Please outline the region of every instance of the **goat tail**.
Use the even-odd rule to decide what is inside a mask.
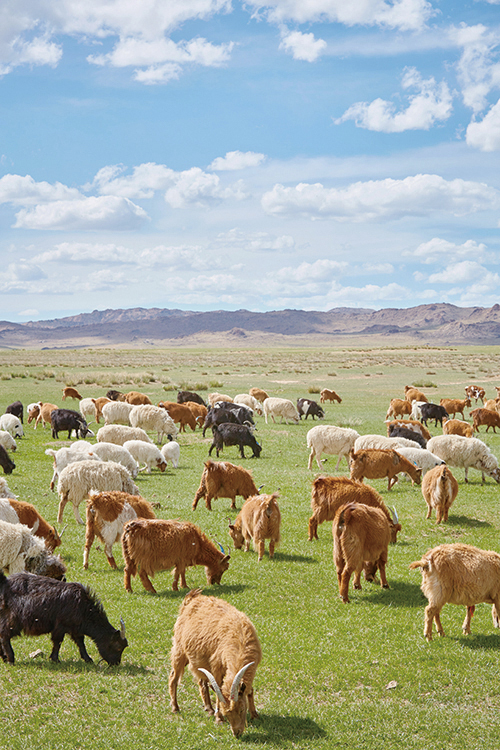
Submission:
[[[430,565],[430,561],[424,558],[420,559],[422,560],[416,561],[411,563],[409,567],[410,570],[420,568],[424,571],[429,571],[431,566]]]
[[[122,535],[122,551],[126,569],[132,577],[137,574],[137,566],[133,558],[130,547],[130,543],[129,539],[130,533],[130,525],[133,521],[126,524],[124,531]]]

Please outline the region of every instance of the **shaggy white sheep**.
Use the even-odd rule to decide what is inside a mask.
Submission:
[[[232,402],[233,400],[231,396],[215,392],[208,394],[207,401],[212,408],[216,402],[223,401]]]
[[[105,425],[114,424],[130,425],[130,418],[129,420],[130,413],[134,407],[133,405],[126,402],[113,401],[105,404],[102,408],[102,414],[104,418]]]
[[[14,451],[18,448],[16,442],[10,433],[4,430],[0,430],[0,444],[8,451]]]
[[[369,449],[393,449],[397,450],[401,447],[414,448],[418,450],[423,450],[415,441],[400,437],[388,437],[376,434],[366,434],[358,437],[354,445],[354,451]]]
[[[441,458],[450,466],[465,468],[465,482],[468,482],[468,469],[473,468],[482,472],[482,480],[484,484],[486,474],[494,478],[496,482],[500,482],[500,473],[497,459],[484,442],[477,438],[469,438],[453,435],[441,435],[431,438],[426,448]]]
[[[71,463],[85,459],[94,460],[101,460],[96,457],[88,454],[94,446],[83,439],[75,442],[71,446],[62,448],[55,450],[50,448],[45,450],[46,455],[52,456],[53,460],[53,475],[50,484],[50,489],[54,490],[55,483],[62,470]]]
[[[91,397],[82,399],[79,403],[79,411],[87,422],[88,423],[92,422],[96,420],[96,409],[95,404],[93,399]]]
[[[275,397],[269,397],[263,401],[263,408],[266,425],[268,422],[268,416],[270,416],[275,423],[275,417],[280,417],[282,423],[284,419],[287,424],[289,419],[293,422],[298,423],[300,418],[296,408],[291,400]]]
[[[0,476],[0,498],[4,498],[17,499],[17,496],[12,492],[8,486],[6,479]]]
[[[2,497],[0,500],[0,520],[13,524],[19,523],[19,519],[16,512],[10,503],[8,498]]]
[[[85,500],[90,490],[94,489],[100,491],[119,490],[135,495],[139,495],[140,491],[133,481],[127,469],[120,464],[111,461],[105,462],[86,459],[72,463],[62,470],[59,476],[57,488],[60,499],[57,521],[61,522],[65,505],[68,501],[72,503],[76,521],[80,524],[85,524],[80,516],[78,508],[81,502]]]
[[[307,434],[307,445],[310,450],[308,468],[311,469],[313,459],[315,456],[319,469],[323,469],[322,465],[320,461],[322,453],[339,456],[334,471],[338,470],[342,457],[344,456],[348,462],[348,456],[350,451],[353,447],[357,438],[359,438],[359,434],[356,430],[348,428],[343,428],[332,425],[319,425],[310,429]]]
[[[238,394],[234,397],[233,402],[240,405],[243,405],[249,408],[254,412],[261,416],[263,413],[262,408],[262,404],[253,396],[249,394],[244,393]]]
[[[145,443],[144,441],[136,440],[126,441],[123,447],[127,449],[140,466],[143,461],[144,465],[138,470],[142,471],[146,470],[149,475],[153,466],[164,472],[167,467],[166,461],[163,455],[157,447],[153,444]]]
[[[431,469],[437,466],[445,464],[445,462],[438,456],[432,453],[427,449],[423,449],[417,446],[416,448],[410,447],[400,447],[396,448],[397,452],[409,460],[422,470],[422,476]]]
[[[13,438],[22,437],[24,434],[22,423],[18,417],[12,414],[7,413],[0,416],[0,430],[8,432]]]
[[[104,442],[100,442],[90,447],[90,455],[98,458],[103,461],[113,461],[122,465],[130,472],[132,478],[136,478],[139,470],[138,464],[128,450],[123,446],[112,443]]]
[[[177,468],[179,463],[180,453],[180,448],[179,444],[175,441],[171,441],[163,445],[160,450],[167,464],[170,460],[173,466],[173,467]]]
[[[34,536],[28,526],[18,523],[11,523],[0,519],[0,569],[8,575],[26,570],[35,573],[60,578],[64,575],[66,569],[59,556],[55,557],[47,550],[43,539]]]
[[[134,428],[130,426],[120,425],[105,425],[98,430],[96,436],[97,442],[106,442],[113,443],[117,445],[122,445],[129,440],[142,440],[148,443],[154,443],[143,429],[139,428]]]
[[[173,438],[177,437],[178,429],[173,420],[165,409],[152,405],[138,405],[133,408],[130,414],[130,424],[134,427],[141,428],[147,432],[156,432],[157,436],[157,443],[161,444],[166,436]]]

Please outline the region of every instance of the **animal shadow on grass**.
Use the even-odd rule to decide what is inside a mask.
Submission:
[[[30,659],[25,661],[26,666],[31,666],[39,671],[50,672],[63,672],[67,674],[87,674],[90,672],[107,672],[114,674],[131,677],[148,675],[150,673],[146,668],[139,665],[127,663],[116,665],[109,665],[96,654],[93,663],[87,663],[82,660],[78,660],[78,654],[76,653],[74,658],[62,659],[57,663],[51,661],[47,656],[35,662]]]
[[[498,653],[498,651],[500,644],[500,633],[495,632],[488,634],[474,634],[467,636],[455,636],[450,639],[460,644],[460,646],[469,648],[470,650],[477,651],[491,650]]]
[[[221,595],[233,593],[240,593],[246,590],[248,587],[242,584],[220,584],[211,586],[207,585],[198,587],[196,586],[189,586],[186,588],[181,588],[177,591],[175,591],[170,588],[158,591],[156,595],[146,591],[143,589],[143,594],[151,596],[151,595],[174,600],[178,600],[182,599],[188,594],[191,589],[202,588],[204,596],[215,596],[220,597]]]
[[[389,578],[389,589],[382,589],[379,584],[366,582],[362,580],[362,588],[361,596],[364,592],[365,597],[375,604],[388,605],[392,607],[416,607],[420,608],[425,599],[418,584],[414,584],[403,581],[391,581]]]
[[[295,744],[301,741],[313,741],[326,738],[327,734],[319,725],[309,718],[297,716],[285,716],[260,714],[258,719],[248,725],[244,738],[245,743],[271,745],[282,747],[287,743]]]
[[[477,528],[486,528],[491,527],[492,524],[486,521],[468,517],[460,515],[450,515],[447,522],[448,524],[456,526],[467,526]]]
[[[310,564],[318,564],[319,560],[314,558],[311,556],[306,556],[294,554],[289,554],[278,551],[274,553],[274,560],[279,561],[296,562]]]

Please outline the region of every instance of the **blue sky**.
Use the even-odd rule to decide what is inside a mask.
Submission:
[[[246,308],[257,311],[287,308],[326,310],[336,307],[403,308],[434,301],[487,307],[499,301],[500,217],[500,1],[378,0],[127,0],[2,0],[0,35],[0,249],[0,318],[20,322],[109,308],[162,307],[198,310]]]

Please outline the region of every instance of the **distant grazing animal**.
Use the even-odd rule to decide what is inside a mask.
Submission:
[[[156,593],[149,577],[154,577],[155,572],[174,568],[172,589],[177,592],[179,576],[181,580],[181,587],[186,588],[185,572],[188,567],[199,565],[205,566],[207,585],[219,584],[223,573],[228,569],[230,557],[224,553],[196,526],[189,522],[159,519],[138,519],[129,521],[125,526],[122,537],[122,547],[125,564],[124,583],[126,591],[131,592],[131,577],[138,573],[144,587],[148,591]]]
[[[308,416],[312,416],[313,420],[316,416],[319,419],[324,419],[325,414],[323,409],[318,405],[316,401],[304,398],[298,398],[297,401],[297,410],[299,414],[299,417],[305,416],[306,421]]]
[[[206,403],[200,395],[195,392],[188,391],[184,391],[180,390],[182,391],[178,391],[177,398],[177,403],[182,404],[188,402],[194,402],[202,405],[206,407]]]
[[[472,425],[464,421],[456,419],[451,419],[447,420],[443,420],[443,434],[449,435],[453,434],[458,435],[465,437],[473,437],[473,430]]]
[[[414,483],[421,485],[422,469],[417,468],[412,462],[405,458],[394,449],[365,449],[355,452],[351,451],[349,455],[349,463],[351,479],[362,481],[365,477],[371,479],[387,477],[388,481],[388,490],[390,490],[398,480],[398,473],[407,473]]]
[[[70,398],[79,401],[83,399],[83,397],[75,388],[71,387],[65,387],[62,392],[63,393],[62,398],[63,402],[66,398]]]
[[[242,394],[238,394],[233,398],[233,403],[246,406],[254,412],[262,416],[263,412],[261,402],[254,397],[249,394],[243,393]]]
[[[410,416],[412,420],[420,420],[422,416],[421,407],[429,401],[419,401],[415,400],[411,402],[411,412]]]
[[[85,441],[75,441],[72,445],[56,450],[49,448],[44,451],[46,455],[52,456],[53,460],[53,475],[50,484],[50,490],[54,490],[55,483],[61,471],[70,464],[76,461],[87,460],[101,460],[97,455],[93,453],[93,445]]]
[[[38,407],[38,412],[35,408],[29,413],[28,422],[29,424],[35,417],[35,424],[34,428],[35,430],[41,421],[42,427],[44,429],[46,424],[51,424],[51,415],[53,411],[59,408],[57,405],[46,402],[39,402]]]
[[[208,394],[207,399],[210,407],[213,407],[217,402],[222,401],[232,402],[234,400],[228,395],[215,392]]]
[[[451,471],[445,464],[431,469],[425,475],[422,482],[422,494],[428,507],[426,518],[430,519],[433,508],[436,508],[436,523],[447,522],[449,510],[458,493],[458,483]]]
[[[10,523],[23,524],[29,528],[34,535],[44,540],[46,548],[52,553],[56,547],[61,546],[61,539],[63,532],[59,534],[55,527],[50,525],[40,514],[38,510],[30,503],[18,500],[17,498],[10,496],[0,498],[0,519]]]
[[[343,456],[348,461],[349,451],[352,449],[357,438],[359,438],[359,434],[356,430],[348,428],[343,428],[332,425],[318,425],[309,430],[306,437],[307,442],[307,446],[310,450],[308,465],[308,469],[311,470],[313,458],[316,458],[317,464],[320,470],[324,470],[320,459],[322,454],[337,455],[338,459],[334,471],[337,471]]]
[[[23,424],[23,405],[21,401],[17,400],[6,407],[5,413],[12,414],[18,418]]]
[[[309,520],[308,536],[309,540],[318,539],[317,527],[325,521],[333,521],[337,511],[341,506],[351,502],[356,502],[375,507],[381,508],[387,517],[391,530],[391,544],[396,542],[398,533],[401,529],[396,510],[389,510],[385,504],[381,495],[372,487],[345,477],[318,476],[313,482],[311,496],[311,507],[313,512]]]
[[[470,398],[462,399],[448,399],[444,398],[440,400],[440,405],[444,407],[450,417],[455,417],[457,413],[461,415],[463,421],[465,408],[471,408],[471,403]]]
[[[156,432],[156,443],[161,444],[166,437],[170,440],[175,438],[179,431],[173,420],[165,409],[151,404],[135,406],[130,413],[130,423],[132,427],[140,428],[147,432]]]
[[[111,400],[114,401],[123,401],[125,396],[125,394],[121,392],[114,389],[110,389],[106,394],[106,397]]]
[[[268,416],[271,416],[274,423],[276,421],[275,417],[280,417],[281,423],[284,421],[288,424],[289,420],[294,423],[299,423],[299,415],[292,401],[292,400],[275,397],[270,397],[263,402],[263,408],[266,425],[268,422]]]
[[[189,407],[195,418],[197,426],[201,429],[207,414],[207,407],[202,404],[199,404],[195,402],[187,401],[189,402],[184,402],[184,405]]]
[[[126,468],[130,473],[134,480],[137,476],[139,468],[137,461],[125,447],[115,444],[101,441],[90,446],[88,455],[91,457],[93,456],[102,461],[112,461],[120,464]]]
[[[181,432],[185,432],[187,425],[194,431],[196,429],[197,423],[196,419],[191,409],[183,403],[166,402],[160,401],[157,406],[166,410],[174,423],[178,423]]]
[[[245,544],[245,551],[249,551],[250,541],[252,541],[254,548],[258,553],[258,562],[263,559],[265,548],[265,540],[269,538],[269,559],[273,558],[276,545],[280,542],[281,515],[277,501],[280,494],[276,492],[271,495],[255,495],[248,498],[243,505],[241,510],[233,524],[229,523],[229,533],[236,549],[241,549]]]
[[[31,529],[23,524],[0,520],[0,571],[3,570],[8,574],[26,571],[37,574],[62,579],[66,572],[66,567],[59,556],[54,556],[47,548],[43,540],[33,534]]]
[[[214,425],[220,425],[228,423],[237,424],[242,424],[239,419],[238,415],[232,411],[223,407],[217,408],[211,407],[208,411],[204,421],[202,434],[205,438],[206,430]]]
[[[333,390],[327,389],[328,388],[323,388],[320,393],[320,403],[323,403],[327,401],[333,402],[334,401],[341,403],[342,401],[341,397]]]
[[[255,387],[249,389],[249,395],[253,396],[256,400],[262,403],[266,400],[265,399],[269,397],[269,395],[265,390]]]
[[[422,476],[426,474],[431,469],[437,466],[442,466],[445,462],[440,457],[435,455],[426,449],[422,449],[416,444],[414,448],[402,447],[396,449],[398,453],[422,470]]]
[[[4,413],[0,418],[0,431],[6,431],[14,438],[22,437],[24,434],[23,427],[20,419],[16,416],[12,414]]]
[[[130,426],[117,424],[110,424],[102,427],[98,430],[96,436],[97,442],[110,442],[118,445],[122,445],[129,440],[142,440],[148,443],[154,443],[142,428],[134,428]]]
[[[94,434],[89,428],[87,423],[80,413],[69,409],[56,409],[51,412],[52,437],[58,439],[60,431],[68,430],[68,439],[70,439],[73,431],[75,431],[76,438],[84,439],[87,435],[93,436]]]
[[[0,430],[0,445],[7,451],[11,451],[15,452],[17,448],[17,444],[15,440],[10,433],[6,431]]]
[[[6,450],[2,444],[0,444],[0,464],[5,474],[11,474],[15,467],[15,463],[11,460]]]
[[[450,466],[461,467],[465,469],[465,482],[468,482],[468,468],[473,468],[482,472],[482,482],[484,483],[486,473],[500,484],[500,472],[497,459],[488,447],[478,438],[468,438],[457,435],[440,435],[432,438],[427,445],[427,449],[444,460]]]
[[[120,631],[114,629],[110,624],[102,606],[96,596],[80,583],[57,581],[46,577],[20,573],[7,577],[0,571],[0,654],[4,662],[14,663],[15,659],[11,643],[11,639],[20,635],[36,636],[50,633],[52,641],[52,650],[49,658],[55,662],[59,662],[59,651],[65,635],[69,634],[78,647],[82,659],[87,662],[92,661],[85,647],[84,636],[90,637],[95,643],[100,655],[108,664],[115,665],[120,663],[123,650],[128,644],[125,635],[125,627],[123,621]]]
[[[244,447],[247,446],[252,449],[253,453],[252,457],[260,458],[262,448],[257,442],[250,429],[245,425],[227,423],[218,425],[212,425],[213,441],[208,452],[210,457],[214,448],[218,457],[224,446],[238,446],[240,452],[241,458],[245,458]]]
[[[477,404],[478,398],[484,404],[485,390],[477,385],[472,384],[465,387],[465,391],[466,397],[470,399],[475,398],[474,399]]]
[[[351,576],[354,572],[354,589],[361,589],[360,577],[365,561],[374,563],[380,574],[380,580],[382,588],[389,588],[385,571],[388,555],[388,547],[391,537],[391,531],[389,522],[385,514],[381,509],[358,503],[349,503],[339,508],[333,521],[334,561],[337,571],[340,598],[345,603],[349,603],[348,589]]]
[[[486,432],[488,432],[489,428],[493,426],[493,432],[496,432],[496,427],[500,427],[500,414],[485,408],[477,408],[469,412],[473,419],[473,423],[472,427],[474,432],[479,432],[479,426],[484,425],[486,426]]]
[[[96,536],[104,545],[104,552],[112,569],[117,568],[112,549],[113,544],[120,541],[125,523],[137,517],[152,518],[156,517],[151,504],[141,496],[135,495],[120,491],[98,492],[91,490],[86,503],[86,531],[83,561],[83,567],[87,570],[90,550]]]
[[[205,462],[205,467],[202,473],[200,484],[192,504],[192,509],[195,510],[200,499],[205,497],[205,503],[208,510],[212,510],[211,501],[222,497],[227,497],[231,499],[231,508],[236,509],[236,496],[242,496],[245,500],[252,495],[258,495],[258,490],[250,472],[242,467],[228,462],[215,462],[210,459]]]
[[[422,448],[426,448],[427,440],[422,435],[418,433],[413,430],[397,425],[390,430],[389,437],[400,437],[408,439],[413,441]]]
[[[432,625],[434,620],[439,635],[444,636],[440,618],[441,608],[447,603],[465,606],[467,610],[462,632],[467,636],[471,632],[470,625],[476,604],[483,602],[492,603],[492,617],[494,627],[500,628],[500,555],[493,551],[487,551],[462,543],[440,545],[426,552],[419,561],[411,563],[410,569],[422,568],[422,590],[429,602],[425,610],[424,637],[430,642],[432,638]]]
[[[225,601],[220,599],[201,595],[201,589],[188,592],[184,599],[174,629],[169,684],[170,704],[173,712],[179,712],[177,697],[177,687],[187,664],[198,684],[205,711],[212,716],[214,711],[210,698],[209,682],[216,694],[216,724],[227,720],[234,736],[238,738],[243,734],[246,725],[247,703],[252,719],[258,717],[254,699],[253,682],[257,668],[262,658],[262,649],[254,626],[247,616]]]
[[[101,411],[106,425],[114,424],[118,424],[130,426],[130,414],[135,405],[120,401],[113,401],[111,400],[102,406]]]
[[[417,401],[428,402],[428,398],[417,388],[413,386],[406,385],[404,389],[405,391],[405,399],[410,402],[417,400]]]
[[[131,440],[125,442],[123,446],[131,455],[135,461],[139,464],[139,471],[145,471],[150,474],[153,467],[158,469],[163,473],[168,466],[163,455],[156,445],[139,440]],[[141,466],[142,462],[145,465]]]
[[[430,419],[435,421],[435,427],[437,427],[438,421],[442,427],[443,419],[449,418],[449,415],[444,406],[432,403],[424,403],[420,406],[421,416],[421,422],[427,426],[427,421]]]
[[[367,449],[393,449],[397,450],[401,447],[418,448],[418,444],[413,440],[402,437],[388,437],[376,434],[366,434],[358,437],[354,444],[354,449],[355,451]]]
[[[128,403],[135,405],[152,405],[151,399],[145,394],[140,392],[134,391],[130,391],[124,395],[123,400]]]
[[[405,399],[393,398],[390,403],[386,416],[386,421],[391,417],[395,417],[393,418],[408,416],[411,414],[411,406],[410,402]]]

